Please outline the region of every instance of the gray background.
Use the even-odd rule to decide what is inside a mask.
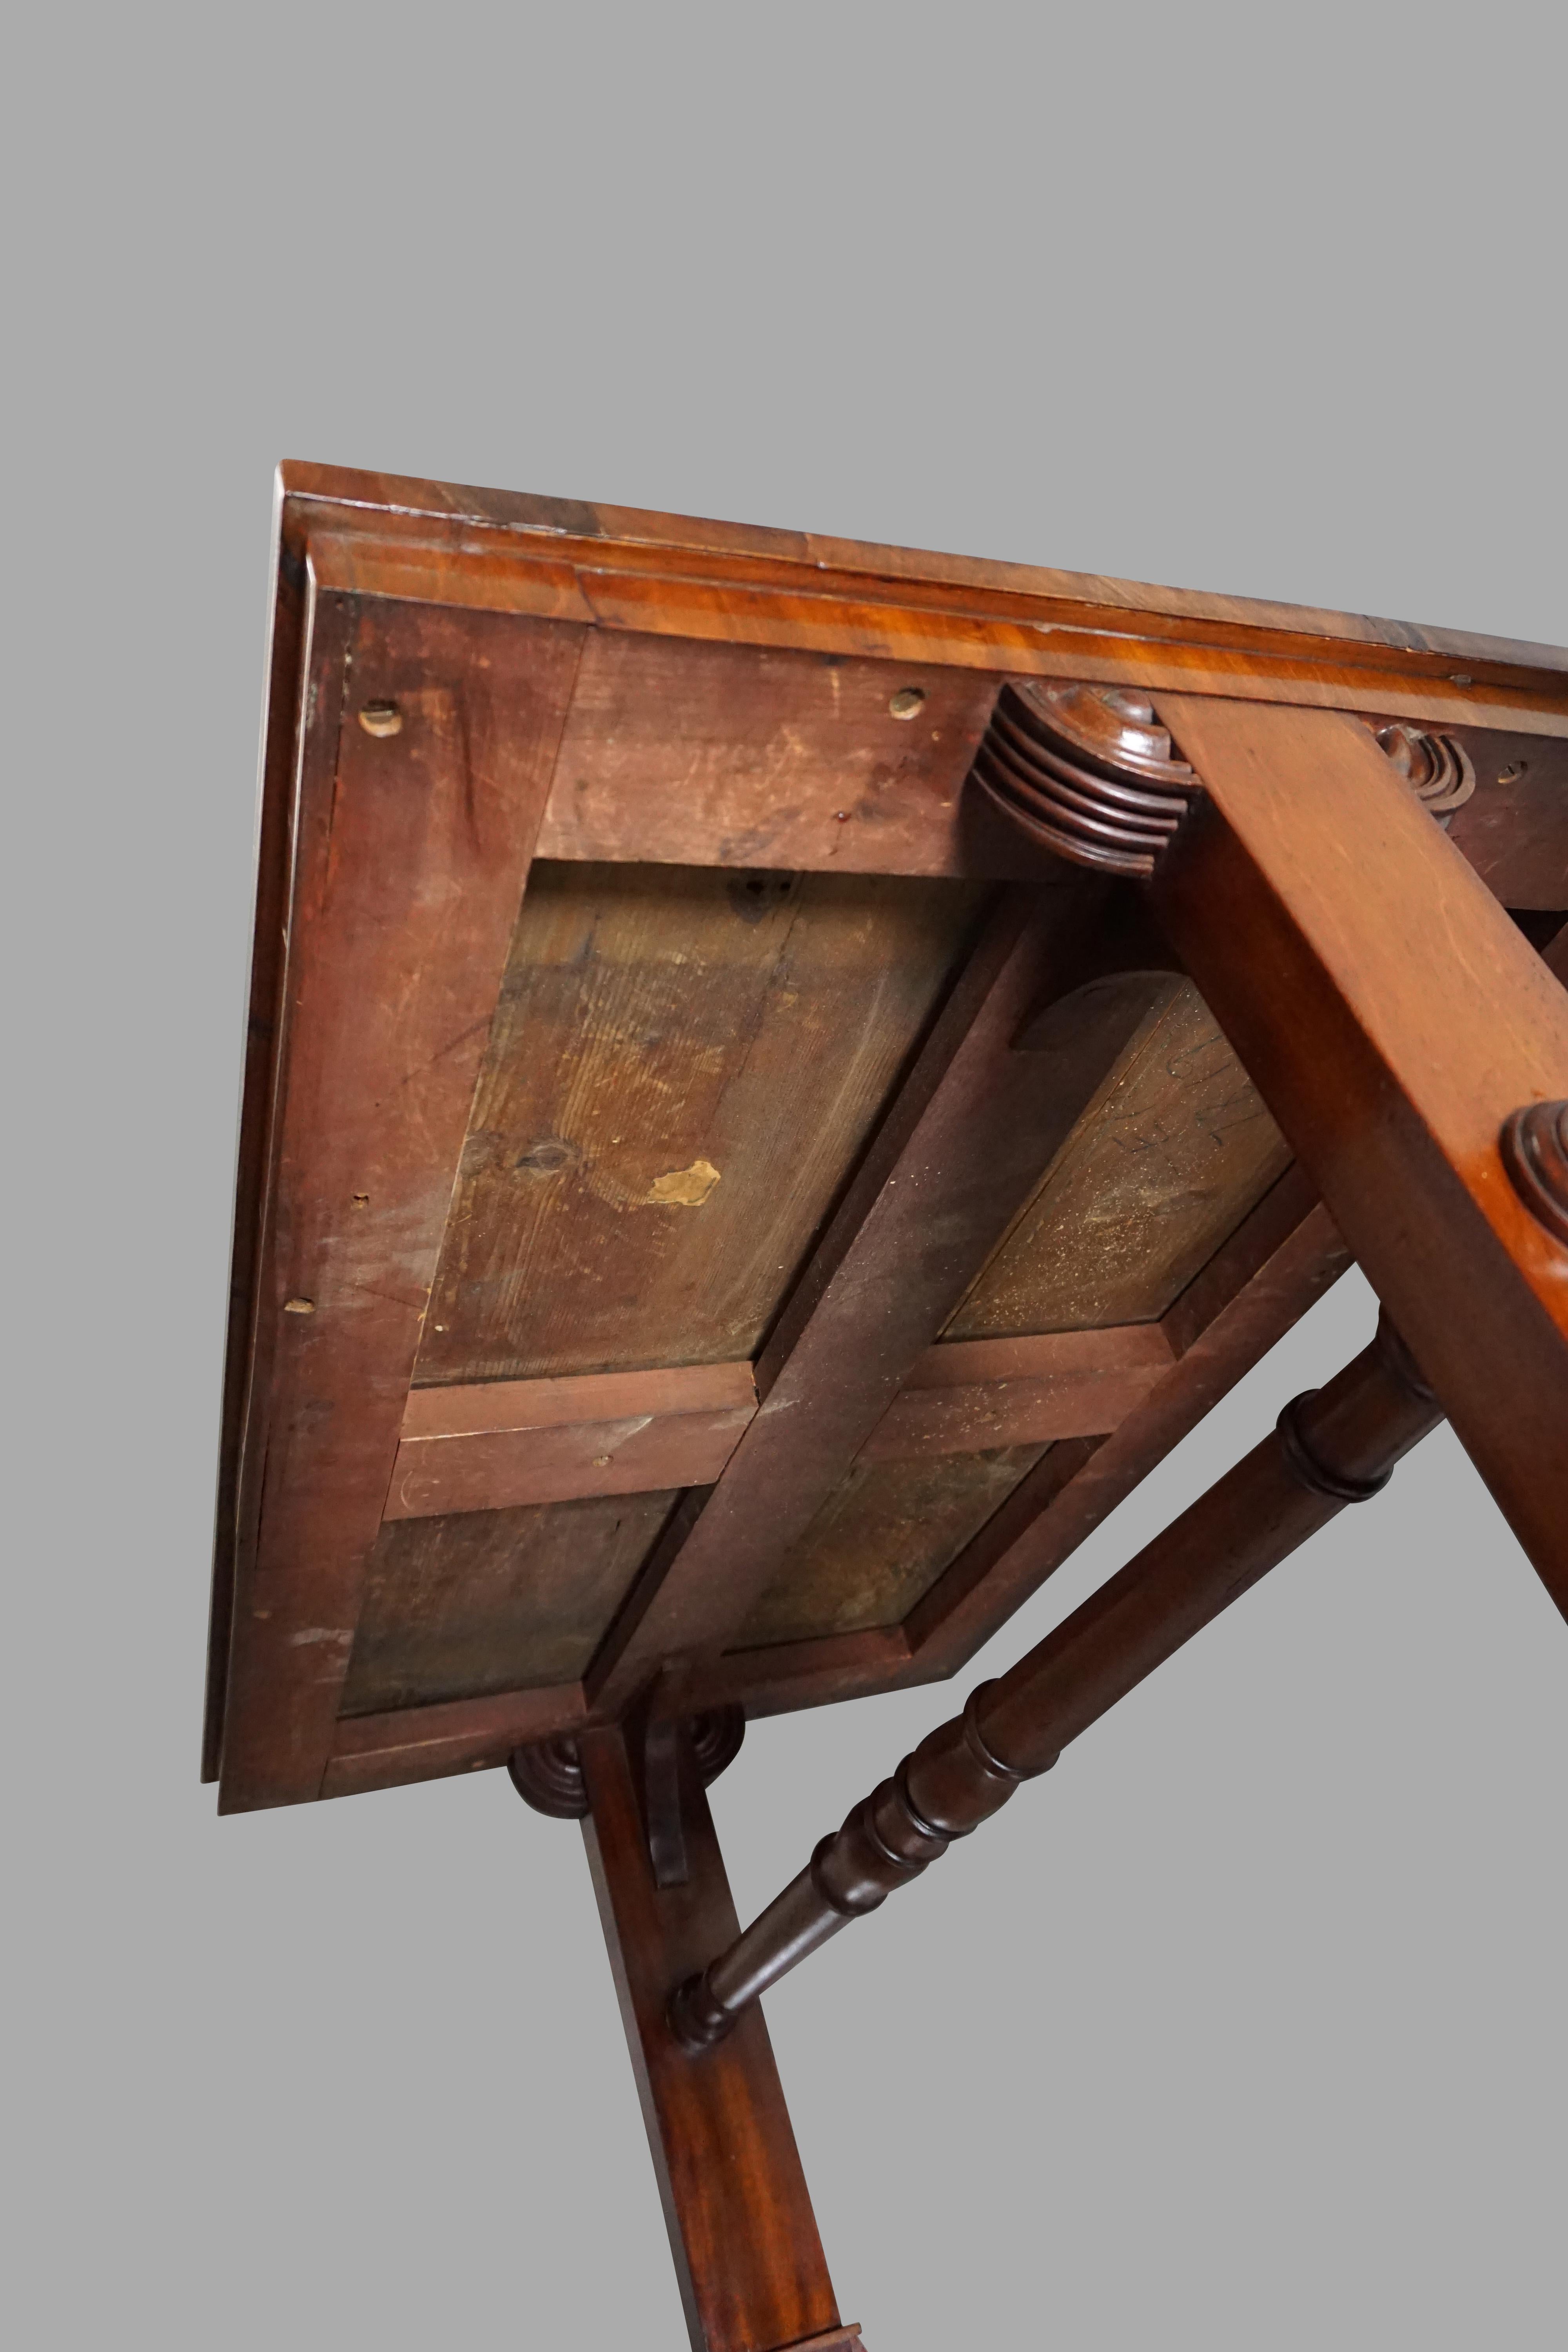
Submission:
[[[1351,607],[1542,639],[1565,637],[1561,14],[1422,8],[793,8],[34,11],[11,53],[10,511],[5,929],[12,979],[8,1774],[14,2341],[30,2347],[679,2347],[683,2330],[577,1832],[527,1813],[499,1774],[218,1823],[195,1767],[273,463],[284,454]],[[769,2013],[842,2304],[879,2352],[1026,2343],[1097,2352],[1562,2343],[1566,1632],[1446,1433],[1130,1701],[986,1834],[773,1997]],[[942,1690],[755,1727],[716,1804],[744,1912],[952,1698]],[[1345,1283],[1041,1594],[982,1664],[1013,1657],[1369,1332],[1373,1303]]]

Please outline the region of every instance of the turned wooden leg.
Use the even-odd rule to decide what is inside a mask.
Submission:
[[[576,1743],[588,1809],[583,1828],[690,2334],[695,2352],[772,2352],[809,2344],[818,2352],[858,2344],[858,2331],[841,2325],[763,2017],[754,2009],[721,2053],[695,2060],[677,2044],[665,2018],[673,1986],[735,1937],[739,1921],[689,1742],[681,1742],[680,1795],[685,1883],[657,1884],[634,1758],[625,1733],[617,1727],[583,1735]]]
[[[1307,1391],[1286,1406],[1273,1433],[1001,1678],[973,1691],[963,1713],[935,1729],[817,1848],[809,1864],[743,1934],[676,1989],[668,2011],[675,2034],[695,2053],[722,2043],[760,1995],[837,1932],[917,1876],[1009,1800],[1022,1782],[1052,1768],[1061,1749],[1340,1510],[1381,1490],[1396,1464],[1439,1420],[1436,1401],[1384,1316],[1372,1344],[1322,1390]]]

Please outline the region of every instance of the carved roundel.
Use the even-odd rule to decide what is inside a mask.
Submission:
[[[1500,1142],[1501,1156],[1515,1189],[1539,1222],[1560,1241],[1568,1244],[1568,1100],[1535,1103],[1512,1113],[1502,1128]]]
[[[575,1742],[568,1737],[559,1736],[516,1748],[509,1759],[508,1770],[518,1793],[536,1811],[556,1819],[582,1819],[589,1809],[584,1778]]]
[[[1032,837],[1069,861],[1104,870],[1146,877],[1202,785],[1191,767],[1177,756],[1149,700],[1136,690],[1031,679],[1005,680],[971,773],[976,785]]]
[[[1472,795],[1477,786],[1473,765],[1463,745],[1452,737],[1429,734],[1407,723],[1366,721],[1380,746],[1423,805],[1441,821],[1447,818]]]
[[[707,1787],[722,1773],[734,1759],[744,1739],[745,1717],[743,1706],[731,1704],[707,1710],[691,1719],[690,1733],[695,1759],[702,1784]]]
[[[518,1793],[536,1811],[556,1819],[582,1819],[590,1811],[585,1780],[575,1740],[563,1734],[514,1749],[508,1760],[508,1770]],[[745,1727],[744,1709],[738,1705],[728,1705],[700,1713],[689,1720],[688,1730],[700,1780],[706,1788],[732,1762],[743,1741]]]

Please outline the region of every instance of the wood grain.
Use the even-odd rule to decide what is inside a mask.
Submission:
[[[1019,1486],[914,1612],[906,1629],[918,1672],[952,1673],[964,1664],[978,1648],[1349,1266],[1350,1253],[1300,1171],[1290,1170],[1163,1319],[1162,1328],[1176,1361],[1106,1439],[1058,1444]]]
[[[949,981],[973,929],[976,901],[963,886],[869,877],[554,865],[536,866],[513,942],[416,1377],[422,1384],[730,1361],[752,1355]]]
[[[541,1688],[347,1717],[338,1723],[321,1793],[328,1798],[503,1766],[514,1748],[580,1729],[586,1717],[582,1690],[577,1684],[559,1684]]]
[[[1205,780],[1206,796],[1163,858],[1150,888],[1157,909],[1272,1111],[1440,1398],[1457,1432],[1563,1611],[1568,1602],[1568,1254],[1533,1221],[1510,1184],[1497,1145],[1503,1121],[1520,1106],[1568,1094],[1568,1000],[1452,844],[1403,787],[1364,730],[1345,718],[1192,698],[1159,697],[1160,714]]]
[[[951,875],[965,871],[961,794],[996,689],[994,677],[915,663],[895,672],[884,662],[604,632],[589,639],[540,840],[541,856],[902,874]],[[897,695],[919,697],[919,709],[904,719],[889,709]],[[1006,853],[994,862],[1004,876],[1017,869]]]
[[[722,1646],[776,1575],[784,1556],[834,1488],[971,1278],[991,1235],[1005,1225],[1129,1034],[1147,1019],[1164,976],[1122,976],[1081,992],[1041,1051],[1015,1051],[1019,1028],[1039,1004],[1065,995],[1083,968],[1082,929],[1102,899],[1086,877],[1087,889],[1034,914],[1023,901],[1001,909],[802,1282],[759,1367],[760,1407],[701,1516],[656,1592],[641,1589],[634,1616],[622,1623],[590,1675],[599,1704],[629,1681],[634,1689],[658,1661],[699,1645]]]
[[[1337,615],[816,539],[310,468],[287,468],[282,489],[205,1750],[226,1811],[499,1760],[503,1723],[587,1719],[581,1659],[625,1593],[589,1677],[595,1703],[616,1703],[658,1657],[660,1579],[690,1542],[735,1413],[542,1415],[527,1429],[405,1432],[413,1450],[447,1445],[448,1487],[404,1488],[430,1516],[388,1528],[363,1636],[355,1717],[337,1719],[412,1368],[419,1398],[563,1380],[689,1373],[759,1357],[770,1395],[844,1263],[848,1200],[894,1134],[909,1075],[962,964],[981,895],[945,877],[1027,877],[1058,913],[1069,899],[955,787],[1002,674],[1147,685],[1184,751],[1226,739],[1215,782],[1162,882],[1163,918],[1294,1147],[1336,1167],[1337,1205],[1426,1307],[1448,1370],[1508,1457],[1542,1559],[1565,1523],[1556,1262],[1519,1266],[1489,1122],[1566,1087],[1545,965],[1534,997],[1443,858],[1458,849],[1561,965],[1546,925],[1568,900],[1568,654]],[[718,1547],[694,1620],[663,1624],[696,1688],[728,1678],[761,1708],[948,1672],[1185,1426],[1255,1343],[1343,1261],[1325,1213],[1231,1292],[1221,1236],[1269,1181],[1286,1148],[1255,1102],[1232,1129],[1234,1056],[1211,1028],[1187,1064],[1149,1037],[1006,1231],[993,1231],[937,1353],[1138,1324],[1179,1359],[1166,1372],[925,1377],[912,1335],[861,1367],[882,1384],[857,1440],[825,1346],[819,1383],[832,1438],[805,1481],[762,1482],[726,1586]],[[1322,706],[1437,725],[1467,745],[1478,790],[1419,853]],[[710,1648],[790,1555],[844,1544],[821,1631],[722,1661]],[[610,1509],[605,1557],[569,1559],[564,1537],[481,1525],[582,1484]],[[614,1498],[647,1482],[656,1498],[688,1492],[637,1568]],[[564,856],[518,906],[540,822]],[[980,1457],[1047,1446],[1010,1488]],[[963,1481],[998,1506],[962,1541]],[[397,1577],[414,1596],[405,1655],[391,1638]],[[361,710],[396,701],[395,730],[366,733]],[[882,1480],[884,1523],[845,1537]],[[1285,1179],[1242,1226],[1256,1238],[1294,1179]],[[543,1670],[567,1678],[530,1691],[494,1679]],[[889,1528],[911,1528],[900,1590]],[[437,1265],[447,1286],[420,1326]]]
[[[709,1484],[718,1477],[757,1405],[752,1367],[742,1363],[526,1381],[484,1383],[413,1391],[408,1402],[384,1517],[393,1519]]]
[[[1141,1402],[1172,1366],[1172,1349],[1158,1323],[937,1345],[916,1361],[903,1388],[859,1450],[861,1464],[1107,1433]]]
[[[665,2004],[675,1983],[739,1929],[705,1794],[689,1769],[683,1776],[682,1799],[689,1875],[686,1885],[656,1886],[625,1737],[613,1727],[583,1735],[579,1747],[591,1808],[584,1834],[694,2352],[769,2352],[838,2328],[839,2317],[766,2029],[759,2010],[712,2060],[694,2061],[679,2049],[665,2023]]]
[[[1477,776],[1477,792],[1451,818],[1447,835],[1499,901],[1509,908],[1568,911],[1568,736],[1556,739],[1458,726],[1452,730],[1470,754]]]
[[[1563,650],[1345,614],[678,518],[290,464],[284,470],[286,541],[309,541],[321,578],[341,590],[595,622],[601,628],[910,662],[1261,698],[1561,734],[1567,718]]]
[[[674,1492],[641,1493],[389,1521],[382,1529],[370,1561],[342,1701],[344,1714],[371,1713],[578,1681],[675,1501]]]
[[[1061,1441],[1050,1446],[897,1628],[788,1644],[704,1664],[688,1685],[692,1706],[740,1701],[754,1716],[945,1678],[954,1674],[1350,1265],[1349,1253],[1300,1170],[1289,1171],[1171,1309],[1159,1328],[1177,1360],[1109,1438]]]
[[[239,1528],[239,1591],[219,1803],[230,1811],[316,1796],[330,1755],[364,1572],[381,1520],[406,1391],[469,1108],[576,664],[576,634],[543,625],[374,604],[344,618],[351,710],[340,732],[337,696],[315,709],[300,774],[284,1013],[287,1058],[256,1292],[258,1346]],[[378,697],[399,703],[403,731],[378,740],[354,723],[351,711]]]
[[[1063,1331],[1152,1320],[1160,1317],[1283,1171],[1290,1153],[1217,1024],[1191,982],[1175,982],[1156,1023],[1130,1044],[1031,1198],[944,1328],[944,1338],[968,1341],[1003,1334]]]
[[[301,554],[280,546],[283,518],[280,497],[274,509],[273,546],[276,583],[268,647],[255,904],[237,1150],[204,1715],[202,1777],[208,1783],[218,1779],[228,1695],[236,1585],[243,1549],[254,1538],[254,1494],[242,1496],[245,1439],[253,1392],[268,1380],[275,1325],[258,1313],[264,1208],[270,1168],[294,858],[295,801],[307,802],[325,789],[335,756],[350,624],[350,610],[341,599],[318,599]]]
[[[785,1553],[774,1575],[733,1637],[732,1649],[741,1652],[900,1624],[962,1548],[989,1519],[1045,1449],[1026,1444],[980,1452],[945,1452],[927,1457],[861,1458],[850,1467]]]

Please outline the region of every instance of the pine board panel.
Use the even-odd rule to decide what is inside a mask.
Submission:
[[[352,1716],[577,1681],[676,1497],[667,1491],[394,1521],[384,1525],[371,1562],[343,1697],[343,1715]]]
[[[1037,1444],[911,1461],[857,1463],[817,1513],[741,1630],[733,1647],[742,1650],[899,1623],[1047,1449]]]
[[[1289,1151],[1209,1011],[1190,983],[1183,983],[1160,1020],[1126,1055],[1057,1157],[1042,1183],[945,1328],[944,1340],[966,1340],[1152,1321],[1166,1310],[1289,1163]]]
[[[966,885],[872,877],[644,866],[537,865],[517,928],[436,1283],[416,1383],[548,1377],[752,1358],[947,985],[972,929],[978,895]]]

